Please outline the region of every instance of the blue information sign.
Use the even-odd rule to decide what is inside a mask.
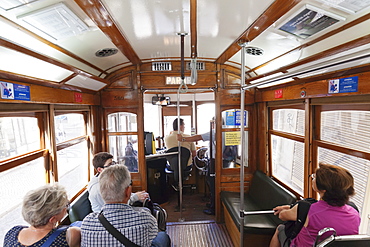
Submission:
[[[4,99],[21,100],[30,101],[30,90],[29,86],[22,85],[11,83],[4,82],[0,82],[1,84],[1,98]]]
[[[328,92],[329,93],[344,93],[357,92],[358,90],[358,77],[356,76],[354,77],[343,78],[337,79],[329,80],[328,87],[329,85]]]

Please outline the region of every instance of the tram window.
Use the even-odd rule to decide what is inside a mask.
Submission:
[[[273,135],[271,135],[271,152],[272,174],[280,180],[289,186],[300,194],[303,194],[304,178],[304,143],[281,137]]]
[[[0,160],[2,160],[14,157],[18,155],[40,149],[40,131],[38,126],[38,122],[37,118],[31,117],[0,117]]]
[[[197,105],[197,134],[200,134],[205,133],[210,131],[210,122],[213,117],[215,117],[215,104],[213,103],[205,103],[203,104]],[[204,146],[208,147],[209,146],[208,141],[204,142],[205,141],[198,141],[198,145],[200,146]]]
[[[370,111],[325,111],[321,113],[321,140],[328,141],[339,145],[366,152],[370,152],[370,134],[369,130],[370,126]]]
[[[304,114],[305,114],[304,110],[292,109],[275,109],[277,110],[273,110],[273,129],[299,135],[304,135],[304,129],[305,119]]]
[[[55,116],[54,120],[55,124],[55,132],[56,142],[57,144],[71,139],[85,135],[85,129],[84,118],[82,114],[74,113],[69,113],[71,114],[66,114]]]
[[[370,159],[368,158],[370,154],[370,113],[368,105],[337,105],[335,106],[322,106],[323,110],[320,113],[320,135],[314,143],[314,147],[317,148],[317,160],[331,164],[343,167],[349,170],[354,178],[355,187],[355,195],[351,198],[360,210],[362,219],[367,219],[369,214],[370,198],[370,185],[369,181],[370,171]],[[368,221],[364,220],[360,228],[360,232],[366,232]],[[344,110],[339,110],[341,108]]]
[[[0,239],[4,239],[4,236],[9,229],[13,226],[27,224],[23,219],[21,212],[22,202],[24,195],[29,191],[45,184],[46,182],[45,178],[44,157],[39,158],[8,170],[0,173],[0,186],[2,189],[0,204],[1,211],[0,218]]]
[[[108,132],[128,132],[137,131],[137,123],[136,118],[137,118],[136,114],[124,112],[120,112],[118,113],[113,113],[108,115]]]
[[[120,164],[125,164],[128,168],[130,172],[138,172],[138,151],[137,135],[124,135],[120,136],[109,136],[109,151],[113,156],[116,161]]]
[[[88,142],[84,141],[80,143],[58,151],[57,153],[58,169],[58,181],[66,188],[69,198],[73,197],[76,194],[88,183],[88,154],[87,143]]]
[[[228,131],[222,133],[222,141],[223,139],[222,146],[223,153],[222,154],[223,164],[223,168],[236,168],[240,167],[241,163],[241,145],[231,145],[235,137],[240,139],[240,131]],[[244,158],[244,165],[248,167],[248,146],[249,145],[245,145]],[[248,131],[244,131],[244,140],[246,144],[248,144]],[[226,142],[228,138],[232,142],[228,143]]]
[[[125,164],[128,168],[130,172],[139,172],[138,165],[138,151],[137,123],[137,118],[136,114],[131,113],[127,112],[119,112],[117,113],[113,113],[108,115],[108,145],[109,151],[113,156],[116,161],[120,164]]]

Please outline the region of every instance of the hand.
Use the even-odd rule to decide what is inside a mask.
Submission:
[[[149,194],[145,191],[140,191],[135,193],[138,197],[139,201],[143,202],[145,199],[149,198]]]
[[[183,137],[181,134],[177,134],[177,139],[178,141],[182,141]]]
[[[279,215],[281,211],[285,210],[290,209],[290,205],[285,205],[281,206],[278,206],[272,209],[275,211],[274,214],[275,215]]]

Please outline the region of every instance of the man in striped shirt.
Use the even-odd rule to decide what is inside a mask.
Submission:
[[[132,242],[142,247],[147,247],[151,246],[160,247],[165,247],[170,246],[170,240],[168,235],[164,232],[158,232],[158,228],[156,220],[147,208],[134,208],[127,204],[131,194],[132,184],[129,171],[125,165],[116,165],[105,168],[99,177],[100,189],[102,197],[105,202],[102,211],[105,218],[121,233]],[[81,230],[81,246],[86,247],[123,246],[115,237],[108,232],[98,219],[99,213],[95,212],[85,217],[82,223]]]

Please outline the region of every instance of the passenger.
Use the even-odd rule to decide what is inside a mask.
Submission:
[[[100,174],[99,179],[101,195],[105,202],[101,212],[110,223],[121,233],[132,242],[142,247],[155,246],[170,246],[170,237],[164,232],[158,232],[157,221],[146,207],[134,208],[127,204],[130,198],[132,186],[132,181],[127,167],[123,165],[115,165],[107,168]],[[99,220],[99,213],[93,212],[86,216],[82,222],[81,231],[82,238],[81,242],[81,246],[88,247],[122,246],[118,240],[106,230]]]
[[[178,118],[176,118],[173,122],[173,131],[168,135],[164,138],[166,148],[169,149],[174,147],[178,147],[177,133],[178,134],[179,134],[178,129]],[[183,142],[182,141],[181,146],[186,148],[190,150],[191,154],[191,157],[189,157],[188,165],[189,167],[192,163],[193,157],[197,156],[196,155],[196,151],[195,144],[192,142]],[[185,124],[183,119],[180,118],[180,132],[183,133],[185,128]],[[189,135],[183,134],[184,136],[188,136],[189,138]]]
[[[89,193],[89,199],[93,212],[100,212],[104,204],[104,201],[100,193],[99,184],[99,175],[105,168],[110,166],[116,164],[113,160],[113,156],[109,153],[105,152],[100,152],[94,156],[93,161],[93,165],[97,172],[97,173],[90,181],[87,188]],[[149,194],[144,191],[140,191],[135,193],[132,193],[129,202],[130,206],[137,201],[144,202],[145,199],[149,198]]]
[[[351,206],[347,205],[350,196],[354,195],[354,180],[351,174],[345,169],[338,166],[320,163],[316,173],[312,174],[312,187],[320,196],[320,200],[312,204],[309,210],[306,221],[303,227],[296,237],[291,242],[286,240],[284,225],[279,225],[270,243],[270,247],[285,246],[313,246],[317,235],[319,231],[326,227],[330,227],[336,230],[337,235],[349,235],[358,234],[360,222],[360,214]],[[282,221],[297,221],[297,205],[290,209],[289,205],[279,206],[273,209]]]
[[[215,133],[216,132],[212,131],[212,152],[209,166],[207,172],[207,183],[210,189],[211,198],[210,199],[210,204],[206,204],[208,205],[206,206],[210,208],[203,211],[206,214],[210,215],[214,215],[215,213],[215,159]],[[206,141],[210,141],[211,139],[211,132],[207,132],[203,134],[199,134],[191,136],[187,136],[180,134],[177,135],[177,140],[181,142],[187,142]],[[215,118],[213,116],[211,123],[212,128],[214,131],[215,127],[215,121],[214,123]],[[211,147],[211,142],[210,145]]]
[[[66,214],[69,203],[66,190],[60,185],[56,183],[52,185],[49,184],[28,192],[24,198],[22,208],[22,213],[24,220],[30,224],[30,226],[16,226],[10,229],[5,236],[4,241],[4,247],[24,246],[35,247],[42,246],[46,241],[50,241],[49,246],[55,247],[68,246],[74,247],[80,245],[81,236],[79,227],[71,227],[57,230],[57,225],[63,218]]]

